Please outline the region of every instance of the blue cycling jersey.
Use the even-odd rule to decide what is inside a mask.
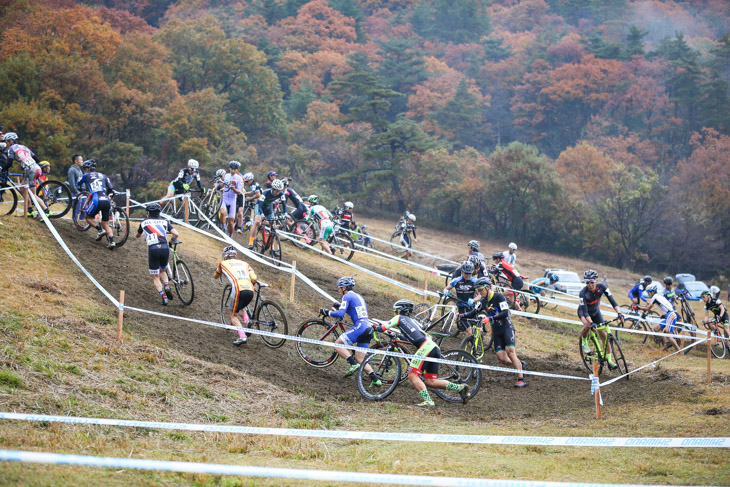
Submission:
[[[360,295],[352,291],[348,291],[343,297],[339,309],[334,311],[330,311],[329,316],[339,318],[341,318],[348,314],[352,320],[355,326],[359,326],[362,322],[367,323],[368,316],[366,303]]]
[[[628,297],[631,298],[639,298],[645,302],[647,302],[645,298],[643,296],[643,292],[645,288],[644,283],[641,281],[629,290]]]

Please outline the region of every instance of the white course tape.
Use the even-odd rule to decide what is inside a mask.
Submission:
[[[185,195],[174,195],[173,197],[154,200],[142,203],[135,201],[130,197],[130,202],[134,203],[129,207],[132,208],[143,207],[150,204],[157,203],[166,202],[175,199],[182,199]]]
[[[412,252],[427,256],[428,257],[439,260],[449,263],[458,265],[460,264],[456,262],[439,256],[434,255],[421,251],[412,248],[408,248],[404,246],[397,244],[375,237],[371,234],[367,235],[367,236],[374,240],[405,250],[409,250]],[[351,232],[363,236],[365,235],[356,231]]]
[[[129,420],[16,413],[10,412],[0,412],[0,420],[11,420],[37,422],[48,422],[89,425],[144,428],[188,431],[295,437],[322,438],[350,440],[398,441],[409,442],[476,444],[521,445],[618,447],[687,448],[730,448],[730,437],[685,438],[677,437],[555,437],[443,434],[400,432],[378,432],[351,430],[327,430],[261,427]]]
[[[94,467],[114,468],[222,475],[310,480],[338,483],[361,483],[461,487],[629,487],[624,484],[595,484],[571,482],[556,482],[445,477],[357,472],[296,469],[215,464],[123,458],[18,451],[14,450],[0,450],[0,461],[11,461],[60,465],[76,465]],[[633,487],[650,487],[633,484]]]

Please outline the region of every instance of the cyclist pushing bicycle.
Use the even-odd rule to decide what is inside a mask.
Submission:
[[[584,279],[586,286],[579,292],[579,305],[577,313],[583,325],[581,332],[581,344],[583,352],[587,354],[591,352],[587,337],[591,328],[601,325],[604,321],[600,309],[600,305],[601,297],[605,294],[617,314],[623,326],[624,321],[624,317],[609,289],[604,283],[597,283],[598,273],[594,270],[586,270],[584,273]],[[618,367],[610,354],[606,357],[607,350],[603,349],[602,352],[607,360],[610,369]],[[605,331],[598,329],[601,341],[605,341],[606,336]]]
[[[205,193],[205,189],[202,185],[200,177],[198,160],[193,159],[189,159],[187,167],[180,170],[177,177],[172,181],[168,187],[168,191],[163,200],[171,198],[177,194],[183,194],[190,190],[190,186],[194,180],[202,193]]]
[[[705,316],[703,320],[703,325],[707,325],[712,322],[709,317],[710,311],[714,316],[717,324],[717,328],[722,327],[722,332],[726,338],[730,338],[730,317],[726,307],[719,298],[715,298],[709,290],[706,290],[701,293],[701,298],[705,304]]]
[[[172,226],[169,220],[160,218],[161,206],[156,203],[145,206],[147,213],[147,218],[141,222],[136,234],[136,238],[140,238],[144,234],[146,243],[148,248],[148,262],[149,272],[152,278],[154,286],[159,293],[163,305],[167,305],[172,296],[172,292],[170,287],[166,270],[169,262],[169,246],[166,235],[168,233],[172,234],[173,238],[178,238],[178,233]]]
[[[264,224],[268,225],[270,220],[274,220],[273,204],[280,200],[282,194],[284,189],[284,182],[278,179],[274,179],[271,183],[271,188],[264,190],[260,198],[256,203],[255,209],[256,217],[250,233],[249,242],[249,249],[253,249],[254,238],[260,225]],[[268,222],[264,222],[264,217]]]
[[[214,274],[214,279],[219,279],[223,274],[227,277],[231,287],[230,297],[227,306],[230,312],[230,318],[232,325],[241,328],[242,326],[239,320],[239,315],[242,317],[244,325],[248,324],[249,318],[245,308],[252,300],[254,296],[253,287],[257,280],[257,277],[253,269],[244,261],[237,259],[237,249],[233,246],[229,246],[223,249],[222,254],[223,259],[218,265]],[[232,344],[239,346],[247,342],[247,336],[243,330],[237,330],[239,337]]]
[[[457,323],[458,329],[465,332],[467,336],[471,336],[471,329],[463,318],[464,314],[468,312],[475,296],[475,290],[476,280],[473,276],[475,269],[474,264],[470,261],[464,261],[460,267],[461,275],[450,282],[443,292],[445,296],[450,296],[452,288],[455,292],[457,300],[457,307],[459,314],[459,319]]]

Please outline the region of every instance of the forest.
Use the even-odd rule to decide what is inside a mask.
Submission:
[[[53,164],[53,173],[64,176],[74,152],[99,161],[99,168],[119,186],[142,196],[163,196],[165,187],[190,157],[199,160],[205,177],[235,158],[260,177],[271,168],[293,179],[293,186],[306,194],[315,192],[331,205],[346,198],[371,214],[394,215],[408,209],[427,225],[515,241],[544,250],[576,255],[618,266],[661,273],[690,272],[725,283],[730,275],[730,8],[728,0],[252,0],[230,1],[202,0],[0,0],[0,125],[21,135],[23,143]]]

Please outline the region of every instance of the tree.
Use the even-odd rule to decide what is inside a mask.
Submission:
[[[414,87],[428,78],[422,52],[412,49],[415,44],[415,40],[401,39],[390,39],[379,42],[380,50],[376,53],[383,57],[378,74],[391,90],[404,94],[391,100],[391,120],[395,118],[395,115],[405,110],[407,102],[407,96],[413,92]]]
[[[469,146],[482,149],[485,145],[484,128],[482,124],[482,109],[480,100],[474,94],[469,91],[469,81],[464,77],[459,83],[455,95],[437,112],[431,116],[438,122],[440,127],[450,133],[450,139],[458,141],[458,148]]]
[[[626,48],[626,52],[629,57],[637,55],[641,56],[645,55],[643,39],[645,37],[650,33],[646,30],[642,30],[635,26],[631,26],[626,37],[627,44]]]
[[[436,39],[446,42],[461,43],[474,42],[489,34],[490,28],[489,17],[486,10],[486,3],[479,0],[460,0],[456,2],[449,0],[424,0],[417,5],[411,17],[411,22],[416,33],[428,39]]]

